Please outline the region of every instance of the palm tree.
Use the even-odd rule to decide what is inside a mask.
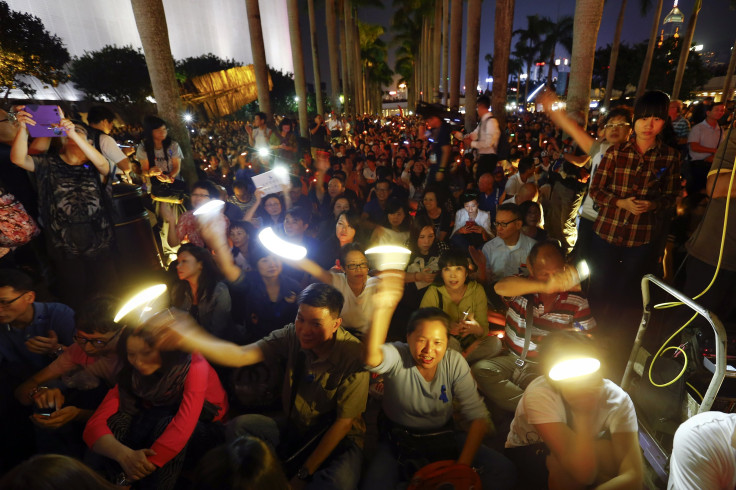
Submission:
[[[453,108],[459,108],[460,77],[462,25],[463,21],[463,0],[451,0],[451,10],[450,49],[451,54],[450,61],[450,93],[449,106]]]
[[[335,9],[335,0],[325,0],[325,17],[327,34],[328,52],[330,72],[330,82],[331,106],[335,112],[340,108],[339,93],[339,81],[338,70],[339,66],[338,55],[338,43],[336,34],[337,32]]]
[[[162,0],[131,0],[132,7],[137,28],[141,40],[158,112],[167,122],[172,136],[179,144],[184,154],[184,159],[182,163],[182,174],[187,182],[192,183],[196,181],[197,177],[192,157],[189,134],[182,121],[182,107],[169,40],[167,24]]]
[[[574,19],[573,46],[571,57],[571,67],[567,100],[567,111],[572,112],[582,111],[587,116],[589,109],[590,92],[591,88],[593,67],[598,32],[603,12],[604,0],[577,0]]]
[[[736,42],[735,42],[731,52],[731,56],[726,75],[723,88],[722,95],[719,101],[726,103],[731,100],[732,84],[731,86],[734,70],[736,67]]]
[[[298,0],[287,0],[287,6],[289,26],[289,32],[294,70],[295,93],[298,98],[298,108],[300,131],[301,137],[306,138],[308,133],[307,101],[304,62],[304,58],[301,39],[301,30],[299,22],[299,13]]]
[[[269,81],[269,76],[264,44],[261,22],[260,10],[258,0],[246,0],[246,8],[249,32],[258,96],[258,102],[259,110],[265,113],[270,122],[273,118],[270,100]]]
[[[450,21],[450,0],[442,0],[443,4],[442,37],[442,62],[441,87],[443,95],[442,100],[443,104],[447,105],[449,94],[448,79],[449,81],[449,43]]]
[[[318,114],[324,114],[324,109],[322,97],[319,57],[316,27],[316,22],[314,10],[314,0],[307,0],[310,31],[310,36],[314,77],[316,108]]]
[[[663,4],[663,0],[658,0],[653,19],[645,59],[643,64],[635,97],[638,99],[645,91],[652,63],[656,41],[656,37]]]
[[[494,50],[494,59],[499,61],[493,63],[493,77],[494,81],[492,93],[492,107],[494,116],[498,119],[501,127],[505,127],[506,119],[507,87],[508,82],[510,51],[511,51],[512,29],[514,16],[515,0],[496,0],[495,17]]]
[[[359,112],[356,103],[356,98],[355,94],[357,83],[354,79],[355,72],[353,68],[355,64],[354,47],[354,33],[351,27],[352,17],[352,4],[351,0],[342,0],[343,9],[342,10],[343,27],[345,34],[345,43],[342,44],[345,51],[345,67],[347,86],[344,96],[345,104],[351,112]]]
[[[673,89],[671,96],[672,99],[678,99],[680,91],[689,53],[691,48],[695,28],[697,20],[702,4],[702,0],[696,0],[689,20],[686,33],[682,40],[680,55]]]
[[[358,21],[360,37],[361,57],[366,77],[367,104],[370,112],[375,113],[380,112],[382,101],[383,87],[391,83],[393,73],[389,68],[387,62],[388,53],[386,43],[379,37],[384,34],[384,29],[381,25],[368,24]]]
[[[531,70],[537,60],[539,59],[542,40],[541,36],[546,34],[549,27],[550,21],[539,17],[537,14],[527,16],[527,29],[519,29],[512,34],[520,36],[515,47],[515,55],[525,60],[527,67],[527,79],[525,85],[525,94],[524,101],[528,96],[528,88],[531,81]]]
[[[435,15],[434,19],[432,43],[432,97],[431,101],[438,102],[439,94],[441,71],[441,59],[442,23],[442,1],[436,0],[434,7]]]
[[[572,44],[573,18],[570,16],[563,16],[556,21],[552,21],[548,18],[543,18],[545,36],[545,38],[540,47],[540,58],[548,60],[547,86],[551,86],[555,64],[556,48],[558,44],[563,46],[568,52],[572,52]]]
[[[465,82],[466,86],[465,95],[465,127],[470,128],[474,127],[476,123],[476,104],[478,93],[477,89],[479,74],[478,75],[479,68],[478,64],[480,29],[481,13],[481,0],[468,0],[467,32],[466,43],[466,57]]]

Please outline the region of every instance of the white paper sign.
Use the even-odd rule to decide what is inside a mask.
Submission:
[[[281,192],[283,185],[288,185],[289,181],[289,177],[288,173],[272,170],[256,175],[252,177],[252,181],[257,189],[262,189],[266,195]]]

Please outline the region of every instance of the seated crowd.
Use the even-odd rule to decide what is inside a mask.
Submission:
[[[630,295],[642,274],[658,270],[673,206],[680,197],[680,155],[661,138],[670,103],[664,94],[649,92],[634,107],[611,110],[593,137],[572,119],[551,110],[553,95],[541,96],[547,112],[510,118],[506,128],[488,124],[494,146],[471,153],[479,133],[452,133],[437,116],[326,121],[318,114],[305,142],[287,117],[270,126],[262,112],[250,123],[208,123],[191,132],[197,179],[183,205],[159,199],[163,189],[183,187],[184,154],[160,118],[147,117],[140,128],[111,129],[115,115],[105,107],[91,107],[86,122],[62,118],[66,137],[29,139],[27,127],[36,123],[23,106],[17,107],[17,124],[2,124],[1,182],[42,226],[42,236],[0,251],[0,409],[2,445],[0,489],[31,488],[53,467],[82,483],[57,488],[254,488],[397,489],[428,463],[446,459],[476,470],[484,488],[640,488],[644,479],[635,412],[629,396],[614,383],[626,358],[623,350],[597,348],[601,340],[630,347],[637,324],[615,332],[608,318],[619,305],[622,316],[639,311]],[[168,286],[169,317],[145,323],[113,319],[122,301],[137,285],[122,285],[129,264],[121,263],[108,196],[119,180],[144,187],[158,249],[168,270],[159,273]],[[549,376],[556,361],[573,353],[606,360],[606,369],[566,381]],[[400,245],[411,251],[405,270],[382,271],[366,250],[377,245]],[[308,251],[303,259],[279,256],[257,238],[266,228]],[[284,168],[290,176],[269,194],[255,184],[260,173]],[[637,182],[622,182],[616,168],[639,159],[650,163]],[[582,284],[574,264],[583,258],[605,273]],[[140,143],[125,154],[100,143],[111,135]],[[214,200],[224,201],[220,211],[199,217],[196,212]],[[479,116],[488,113],[490,100],[479,97]],[[103,120],[107,131],[89,128]]]

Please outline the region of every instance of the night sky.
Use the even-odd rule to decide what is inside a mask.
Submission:
[[[735,39],[736,11],[729,8],[729,0],[703,0],[703,6],[699,15],[694,38],[695,44],[704,44],[704,51],[714,51],[718,60],[727,63],[730,55],[730,49]],[[514,30],[526,27],[526,16],[536,14],[554,19],[566,15],[574,16],[575,0],[516,0],[514,23]],[[653,13],[653,6],[645,17],[641,17],[639,0],[628,0],[622,41],[631,44],[648,39]],[[486,73],[487,64],[484,59],[485,55],[493,51],[495,1],[485,0],[482,7],[481,40],[479,58],[481,85]],[[612,42],[617,18],[620,7],[620,0],[607,0],[597,42],[598,46],[604,46]],[[381,38],[390,43],[392,36],[389,25],[393,13],[392,0],[384,0],[386,9],[364,8],[360,10],[359,17],[361,21],[381,24],[386,27],[386,34]],[[322,81],[329,84],[329,75],[327,57],[326,37],[324,33],[319,37]],[[695,0],[680,0],[679,7],[685,16],[681,31],[684,34]],[[308,53],[308,22],[302,21],[305,53]],[[672,7],[673,0],[665,0],[660,21],[668,14]],[[324,25],[324,7],[317,4],[318,27]],[[306,61],[307,81],[312,82],[311,55]],[[466,26],[464,18],[462,73],[464,77],[465,55],[464,39]],[[390,65],[393,70],[393,48],[389,47]],[[557,57],[565,57],[564,49],[558,46]]]

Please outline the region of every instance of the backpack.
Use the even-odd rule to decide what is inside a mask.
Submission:
[[[498,158],[498,161],[507,160],[510,155],[511,151],[511,146],[508,135],[502,128],[501,131],[496,150],[496,154]]]
[[[441,489],[454,490],[480,490],[482,487],[481,480],[477,472],[471,467],[467,465],[457,463],[453,460],[445,460],[432,463],[418,470],[411,479],[408,490],[437,490]]]

